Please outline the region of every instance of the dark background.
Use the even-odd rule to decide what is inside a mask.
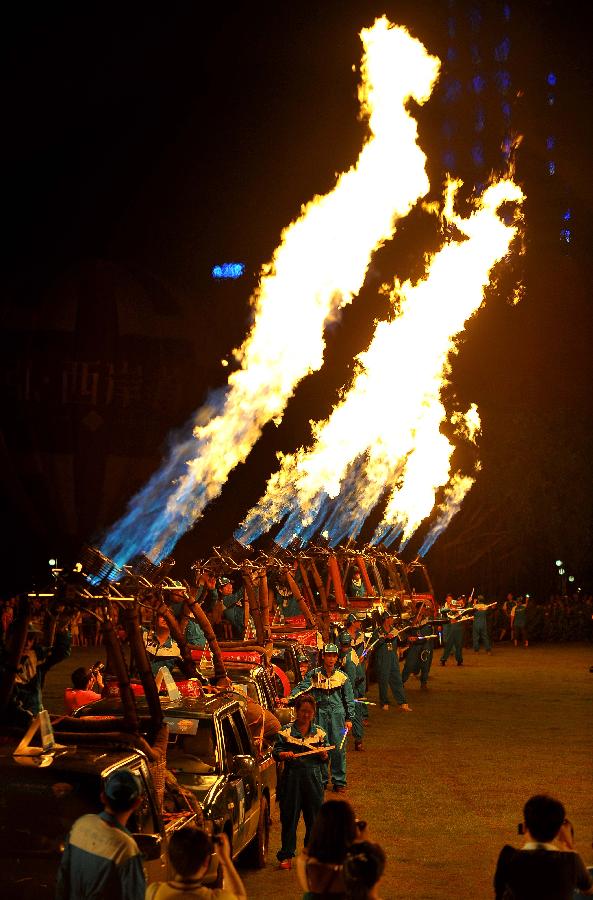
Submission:
[[[426,558],[438,590],[529,591],[543,595],[561,588],[553,561],[561,558],[584,591],[592,590],[593,478],[591,260],[591,30],[589,16],[572,3],[507,4],[471,2],[240,4],[214,12],[189,1],[157,10],[96,4],[24,11],[6,21],[4,248],[2,319],[0,494],[4,516],[4,594],[42,582],[50,556],[65,564],[114,522],[160,462],[167,438],[227,377],[220,361],[241,343],[250,323],[248,297],[284,226],[297,216],[302,203],[333,188],[336,174],[354,164],[366,133],[358,117],[359,30],[385,12],[393,22],[405,25],[444,61],[441,83],[419,116],[421,144],[428,154],[433,199],[440,195],[446,149],[455,151],[455,174],[476,185],[500,162],[501,129],[493,50],[503,34],[509,38],[511,130],[523,137],[517,156],[517,178],[527,194],[525,252],[501,268],[486,304],[469,325],[454,364],[449,402],[462,407],[477,402],[484,427],[479,452],[483,470],[460,512]],[[180,570],[227,538],[262,491],[278,450],[290,451],[309,440],[309,420],[327,416],[351,370],[353,356],[369,344],[374,316],[386,315],[386,304],[375,292],[382,279],[420,275],[423,253],[436,246],[436,235],[421,214],[412,214],[373,262],[363,292],[329,334],[325,367],[300,384],[280,426],[269,425],[246,463],[232,473],[222,494],[175,550]],[[476,100],[470,81],[480,70],[485,78],[485,164],[477,167],[470,155]],[[247,274],[237,282],[215,283],[210,276],[212,265],[230,260],[245,261]],[[462,90],[453,104],[446,103],[447,88],[457,78]],[[397,393],[412,375],[402,372],[388,415],[397,414]],[[518,307],[509,302],[517,284],[524,290]],[[570,208],[570,242],[561,237]],[[479,62],[468,53],[473,44],[481,49]]]

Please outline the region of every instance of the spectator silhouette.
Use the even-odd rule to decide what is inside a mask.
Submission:
[[[349,848],[357,838],[361,836],[366,824],[357,822],[352,806],[347,800],[330,800],[323,803],[313,826],[308,847],[297,857],[297,875],[301,886],[305,892],[304,897],[308,900],[319,897],[345,898],[345,887],[343,877],[343,864]]]
[[[167,882],[155,882],[148,887],[145,900],[170,900],[194,897],[200,900],[246,900],[247,895],[243,883],[232,862],[228,837],[223,833],[215,838],[217,854],[223,870],[225,889],[212,889],[202,885],[202,880],[208,871],[214,848],[210,839],[206,833],[193,825],[186,825],[173,833],[169,842],[169,859],[175,872],[175,878]]]
[[[346,891],[345,896],[347,900],[380,900],[379,883],[385,868],[385,855],[383,850],[379,845],[366,841],[360,841],[352,844],[348,851],[344,863],[343,874]]]
[[[593,882],[581,858],[573,849],[573,838],[572,827],[566,818],[563,803],[547,795],[533,795],[524,806],[524,829],[527,839],[521,850],[505,844],[498,859],[494,880],[495,900],[572,900],[575,888],[587,895],[593,894]]]

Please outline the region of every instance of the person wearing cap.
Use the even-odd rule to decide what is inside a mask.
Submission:
[[[244,590],[243,586],[234,586],[230,578],[226,576],[219,576],[218,583],[220,589],[219,596],[222,601],[224,607],[223,618],[230,623],[232,631],[232,636],[234,640],[243,640],[245,633],[245,612],[243,604],[244,594]]]
[[[419,675],[421,688],[425,691],[428,687],[428,680],[433,658],[433,641],[429,638],[433,633],[433,625],[427,621],[429,615],[424,615],[418,627],[414,629],[414,633],[408,635],[409,648],[406,655],[402,672],[402,681],[404,685],[411,674]]]
[[[351,636],[353,649],[356,649],[364,644],[364,636],[362,630],[362,623],[354,613],[349,613],[344,622],[344,630]]]
[[[406,712],[411,712],[404,690],[397,651],[398,637],[393,631],[394,615],[386,609],[381,615],[381,624],[375,632],[372,642],[375,647],[375,662],[379,691],[379,702],[384,711],[389,710],[389,689],[390,689],[400,709]]]
[[[275,605],[277,613],[284,619],[289,618],[301,617],[303,613],[296,598],[295,598],[284,574],[280,574],[274,586]],[[298,568],[298,564],[295,559],[291,564],[291,574],[299,589],[302,591],[302,579]]]
[[[445,607],[441,610],[449,620],[444,632],[445,640],[443,652],[440,661],[440,666],[445,666],[447,660],[451,653],[454,652],[457,666],[463,666],[463,650],[464,628],[463,623],[456,620],[462,615],[466,605],[466,599],[464,594],[456,599],[450,594],[446,598]]]
[[[353,645],[351,633],[344,631],[339,636],[340,654],[340,667],[346,674],[350,681],[355,699],[364,697],[366,686],[366,675],[363,663],[360,660]],[[363,711],[365,704],[355,702],[355,711],[352,730],[354,738],[354,751],[363,751],[364,722]]]
[[[489,655],[491,652],[491,644],[488,630],[487,613],[489,606],[485,601],[484,595],[479,594],[474,605],[474,613],[472,627],[472,642],[474,652],[479,652],[481,642],[483,642],[485,650]]]
[[[163,665],[172,673],[175,666],[179,664],[181,657],[181,651],[177,643],[172,637],[169,626],[165,617],[158,614],[153,629],[143,629],[143,638],[151,668],[155,676]]]
[[[355,717],[355,703],[351,684],[348,676],[337,668],[339,652],[336,644],[325,644],[322,653],[322,665],[309,671],[301,682],[295,686],[288,697],[280,701],[281,705],[293,705],[297,695],[311,692],[317,704],[316,722],[326,733],[330,744],[335,748],[329,751],[333,789],[337,792],[346,792],[346,737]]]
[[[101,797],[104,808],[102,813],[84,815],[75,822],[68,837],[57,875],[56,900],[76,900],[86,897],[96,900],[144,900],[146,884],[140,851],[133,837],[126,827],[130,817],[141,803],[142,793],[140,780],[130,769],[124,768],[113,773],[105,780]]]
[[[202,650],[207,643],[205,635],[199,623],[191,616],[186,615],[185,608],[185,602],[188,596],[186,587],[180,581],[171,579],[171,588],[168,592],[168,605],[179,623],[184,632],[185,639],[187,643]]]

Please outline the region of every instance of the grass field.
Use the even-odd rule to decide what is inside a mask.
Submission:
[[[369,821],[370,838],[383,846],[389,860],[380,891],[384,900],[444,900],[448,898],[492,898],[492,878],[498,853],[504,843],[521,844],[516,832],[524,801],[533,793],[547,791],[560,797],[575,828],[576,846],[587,864],[593,864],[593,727],[593,645],[540,645],[525,650],[498,644],[491,656],[466,650],[464,667],[457,667],[451,658],[445,668],[433,665],[428,691],[422,691],[415,677],[408,684],[408,698],[414,712],[406,715],[393,706],[388,713],[371,706],[371,725],[365,737],[365,753],[348,752],[348,795],[359,817]],[[270,862],[264,871],[242,871],[249,897],[257,900],[301,898],[295,873],[275,870],[275,854],[279,844],[279,819],[276,811],[272,828]],[[72,657],[50,672],[45,693],[46,706],[53,712],[62,712],[62,695],[72,669],[102,656],[102,649],[75,648]],[[376,702],[378,689],[374,685],[367,696]]]

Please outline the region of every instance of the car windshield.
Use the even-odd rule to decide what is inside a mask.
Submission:
[[[47,770],[37,768],[29,773],[23,768],[23,772],[11,770],[10,777],[2,777],[0,784],[0,805],[8,814],[0,816],[0,841],[4,858],[12,855],[41,857],[57,855],[62,851],[64,842],[75,820],[84,814],[101,812],[102,806],[100,801],[101,777],[95,773],[75,773],[53,772],[49,766]]]

